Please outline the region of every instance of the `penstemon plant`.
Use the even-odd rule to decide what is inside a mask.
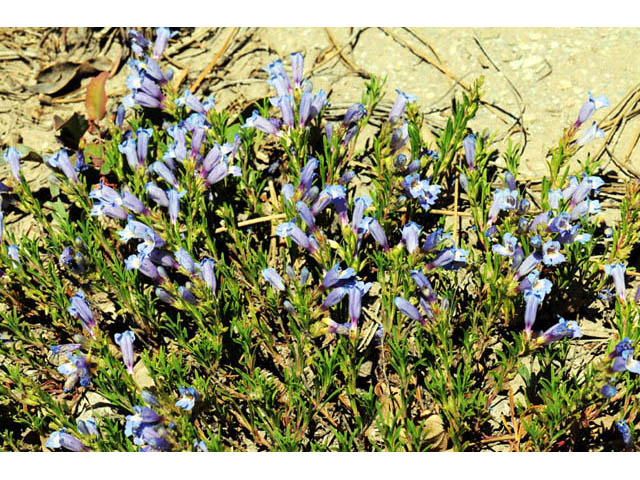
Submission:
[[[178,88],[171,71],[159,63],[172,32],[160,27],[154,42],[129,29],[133,54],[126,86],[131,90],[109,120],[90,114],[93,131],[45,158],[21,145],[4,151],[8,175],[0,184],[0,330],[0,447],[5,450],[136,451],[468,451],[635,450],[640,366],[636,354],[640,292],[629,293],[625,276],[633,271],[631,256],[640,239],[640,183],[627,182],[616,227],[607,229],[601,220],[599,163],[583,157],[580,147],[604,135],[590,117],[609,104],[606,96],[591,96],[547,156],[547,170],[536,193],[519,174],[521,147],[510,142],[501,153],[493,135],[469,128],[481,102],[482,78],[454,102],[449,119],[433,144],[425,139],[425,121],[414,96],[399,90],[389,113],[381,114],[385,79],[369,79],[362,97],[333,122],[326,121],[330,98],[305,78],[303,54],[275,60],[263,70],[274,94],[247,118],[216,110],[215,101]],[[27,154],[51,168],[49,193],[33,192],[23,174]],[[19,234],[5,220],[9,213],[28,215],[35,220],[35,231]],[[593,342],[584,321],[595,318],[609,337]],[[269,166],[258,169],[258,152],[269,152]],[[604,312],[594,318],[594,305],[605,305]],[[364,134],[375,118],[376,134]]]

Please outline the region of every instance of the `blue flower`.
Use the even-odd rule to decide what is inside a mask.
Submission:
[[[57,370],[60,373],[66,376],[67,378],[63,387],[64,392],[68,392],[72,390],[79,381],[80,385],[86,387],[90,385],[91,381],[89,371],[90,363],[85,354],[71,355],[70,350],[67,354],[68,362],[59,366]]]
[[[626,265],[622,263],[617,263],[613,264],[604,265],[605,273],[609,275],[613,277],[617,297],[623,302],[626,300],[626,289],[624,277],[624,273],[626,269]]]
[[[192,410],[195,404],[200,398],[200,393],[192,387],[179,387],[179,390],[181,397],[175,404],[176,407],[182,408],[188,411]]]
[[[625,420],[616,421],[616,426],[618,430],[622,437],[623,442],[626,446],[630,446],[632,442],[632,438],[630,429]]]
[[[407,316],[413,320],[418,321],[422,326],[426,325],[426,322],[421,314],[418,309],[405,299],[399,296],[394,299],[394,303],[400,312]]]
[[[4,160],[9,163],[12,174],[18,183],[20,183],[20,160],[23,155],[14,147],[9,147],[5,152],[3,156]]]
[[[548,240],[543,246],[543,261],[545,265],[550,266],[556,265],[565,261],[566,258],[565,255],[560,252],[561,244],[557,241]]]
[[[50,436],[45,445],[49,449],[65,448],[67,450],[74,452],[80,452],[89,450],[82,442],[72,435],[66,432],[66,428],[62,428],[61,430],[53,432]]]
[[[132,375],[134,374],[133,363],[134,365],[134,353],[133,344],[135,340],[135,335],[133,331],[127,329],[127,331],[120,333],[115,334],[114,338],[116,343],[120,346],[121,351],[123,360],[128,372]]]
[[[402,234],[402,239],[410,255],[417,250],[419,245],[419,235],[422,229],[421,226],[414,222],[409,222],[403,227]]]
[[[571,338],[580,338],[582,334],[581,330],[576,321],[567,321],[563,318],[559,316],[559,322],[555,325],[551,327],[546,331],[537,339],[537,343],[546,345],[550,343],[566,337]]]
[[[506,232],[503,237],[503,241],[504,245],[493,245],[492,248],[493,252],[499,255],[504,256],[513,256],[516,250],[517,242],[518,242],[517,238],[510,233]]]
[[[286,289],[283,278],[272,268],[266,268],[261,271],[263,278],[269,283],[276,289],[280,291],[284,291]]]
[[[136,406],[134,408],[134,414],[126,416],[125,431],[127,437],[133,436],[135,445],[142,446],[141,451],[164,451],[169,449],[170,445],[167,435],[166,429],[161,423],[162,417],[149,407]]]

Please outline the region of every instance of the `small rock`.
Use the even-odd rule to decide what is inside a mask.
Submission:
[[[535,66],[543,62],[544,60],[541,56],[537,55],[533,55],[533,56],[527,58],[524,62],[522,66],[525,68],[530,68]]]

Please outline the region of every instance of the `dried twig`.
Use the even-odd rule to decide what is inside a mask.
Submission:
[[[275,214],[272,215],[261,217],[240,222],[237,225],[237,227],[241,227],[267,222],[274,220],[278,220],[286,218],[285,214]],[[228,227],[220,227],[215,230],[214,234],[215,233],[220,233],[228,231]]]
[[[229,46],[233,38],[239,30],[239,27],[234,27],[229,34],[222,47],[217,53],[212,60],[192,85],[191,90],[192,93],[195,93],[208,74],[211,72],[219,60],[225,52]]]
[[[325,27],[325,30],[330,40],[343,61],[351,68],[353,72],[367,79],[371,78],[371,74],[358,67],[352,62],[347,58],[343,51],[345,48],[340,48],[334,36],[329,28]],[[350,43],[348,41],[347,45]]]

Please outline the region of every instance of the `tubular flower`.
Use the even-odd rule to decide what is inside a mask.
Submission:
[[[581,330],[576,321],[567,321],[563,318],[559,316],[559,322],[550,328],[537,338],[537,343],[546,345],[563,338],[578,338],[582,336]]]
[[[133,368],[134,362],[134,355],[133,344],[135,340],[135,335],[133,331],[127,330],[126,332],[120,333],[115,334],[114,340],[120,347],[124,363],[126,367],[128,372],[132,375],[135,373]]]
[[[626,301],[626,290],[624,277],[624,273],[626,269],[626,265],[621,263],[614,264],[604,265],[605,273],[609,275],[613,277],[617,297],[623,302]]]

